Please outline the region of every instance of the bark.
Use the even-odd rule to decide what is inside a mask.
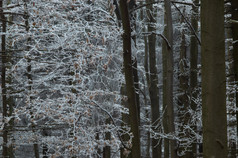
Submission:
[[[123,112],[122,117],[122,122],[121,126],[123,130],[124,128],[124,127],[130,124],[129,116],[128,114],[124,114]],[[129,156],[129,151],[127,149],[123,148],[121,148],[120,153],[120,157],[123,158],[130,158],[131,156],[130,154]],[[121,137],[123,142],[126,144],[126,141],[127,143],[130,139],[130,136],[127,134],[123,134]],[[121,87],[121,95],[124,96],[126,95],[126,88],[124,84]],[[128,105],[128,104],[125,98],[122,98],[121,103],[124,107],[129,108]]]
[[[190,99],[191,109],[194,111],[196,111],[197,107],[197,105],[195,101],[197,98],[198,93],[197,76],[198,70],[197,66],[198,62],[198,42],[195,36],[193,35],[191,35],[190,39],[191,43],[190,48]],[[192,11],[191,24],[194,29],[196,35],[197,33],[198,35],[198,8],[199,0],[193,0],[193,2],[195,6],[192,7]],[[191,150],[194,155],[198,154],[197,153],[197,144],[193,142]],[[193,131],[197,131],[197,126],[195,125],[191,127]]]
[[[175,130],[174,120],[174,116],[173,97],[173,30],[172,21],[171,4],[170,0],[166,0],[164,1],[165,13],[165,17],[166,19],[165,24],[167,28],[165,29],[164,34],[168,41],[171,47],[172,48],[166,47],[166,91],[166,98],[165,102],[166,106],[166,112],[167,116],[168,130],[169,133],[174,134]],[[172,139],[169,140],[170,146],[170,150],[171,156],[172,158],[176,158],[177,156],[177,145],[176,140]]]
[[[147,36],[144,36],[144,46],[145,44],[144,50],[145,54],[144,61],[145,74],[146,78],[145,79],[147,83],[147,85],[150,85],[150,81],[148,64],[148,43]],[[148,130],[147,133],[147,141],[146,145],[147,145],[146,153],[146,157],[150,157],[151,140],[150,135],[150,130]],[[147,97],[148,96],[144,95],[144,101],[145,107],[149,106],[148,104]],[[146,112],[146,119],[147,117],[149,121],[150,116],[150,113],[148,109],[146,108],[145,114]],[[142,9],[141,11],[141,20],[145,19],[144,18],[144,14]],[[144,94],[146,94],[146,90],[147,88],[145,83],[143,84],[144,86]],[[147,31],[145,27],[143,27],[143,32],[146,32]],[[150,126],[150,121],[149,122],[148,120],[147,125]],[[140,3],[143,4],[143,2]]]
[[[140,104],[139,89],[139,79],[138,74],[137,61],[135,58],[133,61],[133,71],[134,83],[136,95],[136,102],[138,117],[139,127],[140,125]]]
[[[188,86],[188,72],[187,57],[186,53],[187,53],[186,49],[187,49],[185,38],[185,33],[184,28],[181,33],[182,38],[181,39],[180,53],[179,70],[179,86],[178,105],[178,116],[180,121],[179,124],[179,128],[180,132],[179,135],[181,139],[185,139],[180,142],[180,145],[181,143],[179,150],[180,153],[182,153],[182,156],[179,157],[184,158],[188,158],[192,157],[192,153],[185,150],[187,149],[183,146],[187,143],[186,139],[190,137],[191,132],[189,129],[183,128],[189,125],[189,122],[190,114],[188,113],[189,107]],[[181,23],[182,24],[184,23],[184,19],[182,16]],[[182,13],[185,14],[185,11]]]
[[[227,101],[228,99],[227,110],[228,114],[227,116],[228,124],[228,128],[233,130],[236,128],[236,124],[234,124],[234,118],[236,118],[236,109],[235,111],[236,106],[235,103],[236,93],[234,93],[234,92],[236,88],[235,78],[234,73],[235,75],[234,68],[234,64],[233,60],[234,58],[232,46],[232,33],[231,24],[227,23],[228,27],[225,28],[226,36],[226,44],[225,42],[226,48],[225,47],[227,56],[226,60],[228,63],[227,85],[228,89],[227,90]],[[236,158],[236,139],[234,139],[234,135],[236,138],[236,133],[230,132],[228,134],[229,141],[228,139],[229,154],[228,152],[230,158]],[[231,8],[230,6],[227,6],[225,10],[225,12],[227,12],[232,9]],[[231,17],[228,17],[224,20],[227,21],[231,20]]]
[[[122,23],[124,32],[122,36],[123,38],[123,56],[124,64],[123,62],[125,74],[126,88],[126,94],[127,92],[129,110],[130,120],[131,131],[133,135],[132,144],[132,148],[131,153],[133,158],[139,158],[141,155],[140,146],[139,125],[137,108],[136,99],[136,98],[133,75],[132,61],[131,40],[131,33],[130,20],[129,16],[127,0],[120,0],[120,8],[122,20]]]
[[[32,86],[31,86],[33,82],[32,80],[31,69],[31,59],[27,58],[27,64],[28,62],[27,71],[27,75],[29,87],[28,85],[28,92],[29,90],[28,95],[30,96],[29,99],[30,107],[31,105],[31,101],[32,99],[31,94]],[[37,139],[35,140],[34,141],[33,147],[34,149],[35,158],[39,158],[40,157],[39,152],[38,140]],[[25,21],[26,31],[29,32],[29,23],[27,17],[26,17]],[[35,126],[36,126],[33,122],[31,123],[32,131],[35,135]],[[33,120],[34,116],[33,111],[30,109],[31,120],[32,118]],[[25,10],[27,10],[27,3],[25,2],[24,4]],[[28,44],[31,40],[31,38],[28,38],[27,41]],[[29,52],[30,48],[29,46],[28,46],[26,48]],[[27,15],[27,11],[25,11],[25,13],[23,14]]]
[[[1,55],[2,60],[1,77],[2,98],[3,114],[3,121],[4,125],[3,132],[3,139],[2,156],[4,157],[8,157],[8,149],[7,145],[8,141],[8,135],[7,122],[5,122],[5,117],[9,116],[7,115],[8,112],[6,92],[6,65],[7,61],[6,56],[7,55],[6,50],[6,36],[3,34],[1,37],[2,57]],[[3,13],[2,15],[3,10],[2,9],[0,10],[1,14],[1,19],[4,19],[0,22],[2,22],[2,31],[3,33],[6,32],[6,21],[5,23],[6,18],[5,17]],[[0,1],[0,8],[3,8],[3,1]]]
[[[233,47],[234,63],[234,70],[236,85],[238,85],[238,40],[237,42],[238,38],[238,24],[233,22],[231,25],[232,25],[231,30],[232,28],[233,42]],[[238,21],[238,1],[236,0],[231,0],[231,6],[232,20],[234,20]],[[238,111],[236,111],[236,119],[237,123],[236,124],[237,132],[236,134],[238,139]],[[236,93],[236,108],[238,108],[238,90]],[[236,143],[238,143],[237,141]],[[237,152],[238,154],[238,151]]]
[[[203,157],[206,158],[216,157],[219,158],[227,158],[227,128],[226,105],[226,83],[225,68],[225,64],[224,25],[224,0],[203,0],[201,4],[201,34],[202,44],[201,48],[202,52],[202,103],[203,143]],[[212,3],[214,5],[209,5]]]
[[[169,133],[168,126],[168,121],[167,106],[166,97],[167,99],[166,93],[167,95],[167,82],[166,84],[167,78],[167,48],[166,48],[167,46],[165,41],[163,41],[162,46],[162,56],[163,60],[162,58],[163,68],[163,125],[164,133],[167,134]],[[169,140],[168,138],[164,138],[164,158],[169,158]],[[167,31],[167,26],[165,26],[164,31],[165,34]],[[165,20],[166,22],[166,19]]]
[[[48,158],[48,145],[45,143],[44,142],[42,148],[43,154],[43,158]],[[44,129],[43,130],[43,134],[42,135],[46,137],[48,136],[48,132]]]
[[[154,14],[155,10],[154,11],[153,5],[149,5],[148,7],[147,5],[148,28],[148,33],[150,33],[150,35],[148,37],[148,47],[149,53],[148,51],[149,57],[149,71],[150,71],[149,75],[150,81],[148,85],[149,90],[149,94],[151,103],[151,122],[152,130],[156,133],[158,133],[160,112],[159,108],[158,81],[156,63],[156,35],[152,32],[156,32],[156,27],[155,29],[156,21],[156,14]],[[152,157],[155,158],[160,158],[161,156],[161,141],[157,138],[152,138]],[[150,2],[154,0],[152,0],[151,1],[147,1]]]
[[[103,158],[110,158],[111,156],[111,150],[110,145],[109,147],[108,145],[104,147],[103,152]],[[111,138],[111,133],[110,132],[106,132],[105,136],[106,140],[110,140]],[[110,118],[107,118],[106,120],[106,124],[110,124],[110,120],[111,122]]]

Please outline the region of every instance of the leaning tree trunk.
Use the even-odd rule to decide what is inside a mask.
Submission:
[[[224,0],[203,0],[201,4],[201,31],[202,71],[202,102],[203,144],[203,157],[206,158],[216,157],[217,158],[227,158],[227,128],[226,105],[226,82],[225,67],[225,63],[224,24]]]
[[[123,62],[124,67],[126,86],[126,94],[127,92],[129,110],[130,120],[131,131],[133,135],[131,153],[133,158],[139,158],[141,155],[140,146],[139,125],[137,108],[136,99],[135,89],[133,75],[132,59],[131,42],[131,34],[130,19],[129,15],[128,8],[127,0],[120,0],[120,7],[122,22],[124,32],[122,36],[123,38],[123,56],[124,64]]]

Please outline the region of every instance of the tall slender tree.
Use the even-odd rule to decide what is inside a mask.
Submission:
[[[164,34],[168,42],[165,48],[163,53],[166,53],[165,57],[166,57],[165,61],[166,67],[165,71],[166,77],[165,75],[166,81],[166,90],[164,91],[166,96],[164,99],[165,99],[165,103],[164,108],[166,110],[164,119],[167,119],[167,128],[169,133],[174,134],[175,130],[174,119],[174,115],[173,96],[173,49],[173,32],[172,19],[171,4],[170,0],[165,0],[164,2],[165,14],[164,19],[165,17],[165,25]],[[176,146],[177,148],[176,142],[177,141],[172,138],[169,140],[171,157],[176,158],[177,156],[177,152]]]
[[[233,51],[234,69],[236,85],[238,84],[238,22],[237,24],[238,18],[238,1],[234,0],[231,0],[231,10],[232,16],[231,23],[232,21],[231,25],[233,42]],[[237,135],[237,139],[238,137],[238,111],[236,111],[236,118],[237,124],[236,122]],[[238,106],[238,92],[236,92],[236,109]],[[237,141],[236,143],[238,143]]]
[[[124,65],[123,63],[125,73],[126,89],[126,94],[127,92],[129,110],[130,118],[130,122],[131,130],[133,135],[132,144],[132,148],[131,153],[133,158],[138,158],[141,156],[140,145],[139,125],[137,108],[136,99],[135,89],[133,75],[132,59],[131,40],[131,30],[129,13],[127,0],[119,0],[122,23],[124,32],[122,36],[123,40],[123,55]]]
[[[226,105],[226,87],[225,64],[225,56],[224,33],[224,0],[201,0],[201,39],[202,47],[201,45],[202,57],[202,110],[203,132],[203,148],[204,158],[209,158],[213,157],[222,158],[227,158],[227,128]],[[212,3],[214,5],[209,5]]]
[[[0,1],[0,8],[1,16],[2,30],[1,30],[3,33],[1,36],[1,51],[2,49],[1,56],[2,60],[0,61],[2,62],[1,67],[2,65],[1,72],[1,79],[2,97],[3,115],[3,125],[4,123],[3,132],[3,141],[2,146],[3,144],[2,151],[2,156],[4,157],[8,157],[9,155],[9,149],[7,144],[9,140],[8,139],[8,133],[9,135],[8,128],[8,123],[6,118],[8,117],[8,108],[7,99],[6,76],[6,65],[7,61],[6,44],[6,36],[4,33],[6,33],[6,26],[7,26],[6,22],[6,18],[4,14],[3,13],[3,1]]]
[[[191,35],[190,40],[191,44],[190,45],[190,105],[192,110],[195,111],[196,111],[197,107],[197,103],[195,102],[197,98],[198,88],[197,84],[198,70],[198,66],[197,68],[198,62],[198,42],[196,38],[193,33],[193,35]],[[194,30],[197,35],[198,29],[198,15],[199,17],[198,8],[199,10],[198,6],[199,0],[193,0],[194,5],[192,7],[191,24],[194,29]],[[196,142],[192,144],[192,153],[196,155],[197,151],[197,144]],[[196,121],[192,127],[193,131],[197,131]]]
[[[156,15],[156,11],[153,6],[154,5],[148,5],[147,8],[148,28],[148,34],[149,32],[148,41],[148,47],[149,53],[148,51],[149,57],[149,80],[148,84],[150,100],[151,104],[151,122],[152,130],[156,133],[158,133],[159,125],[160,109],[159,104],[158,85],[158,80],[156,64]],[[155,158],[160,158],[161,156],[161,141],[155,136],[152,140],[152,157]],[[147,2],[150,3],[155,1],[151,0]]]

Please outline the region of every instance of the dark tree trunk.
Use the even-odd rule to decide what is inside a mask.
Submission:
[[[158,80],[156,64],[156,34],[155,36],[156,28],[155,29],[156,21],[156,16],[154,8],[153,10],[153,5],[149,5],[148,7],[147,5],[148,28],[148,33],[151,33],[148,37],[148,47],[149,53],[148,51],[149,57],[149,79],[150,81],[148,83],[149,93],[151,104],[151,123],[152,129],[155,133],[159,133],[158,132],[160,122],[159,121],[160,114],[159,99],[158,84]],[[156,138],[152,138],[152,157],[155,158],[160,158],[161,156],[161,142],[160,140]],[[153,2],[155,1],[151,0],[147,2]]]
[[[203,144],[203,157],[206,158],[216,157],[219,158],[227,158],[227,128],[226,105],[226,86],[225,63],[225,55],[224,16],[224,0],[203,0],[201,4],[201,30],[202,70],[202,102]]]
[[[129,15],[128,8],[127,0],[120,0],[120,7],[122,22],[124,32],[122,36],[123,38],[123,53],[124,67],[126,86],[126,94],[127,92],[129,110],[130,120],[131,131],[133,135],[132,144],[132,150],[131,150],[133,158],[138,158],[141,156],[140,145],[139,125],[137,108],[136,99],[135,89],[133,75],[132,59],[131,44],[131,34],[130,19]]]
[[[4,125],[3,132],[3,141],[2,156],[4,157],[8,157],[8,149],[7,145],[8,141],[8,135],[7,122],[5,122],[5,117],[9,116],[8,115],[8,112],[6,92],[6,65],[7,61],[6,56],[7,55],[6,50],[6,37],[4,33],[1,37],[1,42],[2,52],[1,56],[2,60],[1,77],[2,94],[2,98],[3,114],[3,121]],[[1,9],[0,12],[1,12],[2,26],[2,31],[3,33],[6,32],[6,19],[4,15],[3,13],[2,15],[3,9]],[[0,8],[3,8],[3,1],[0,1]]]
[[[194,111],[196,111],[197,107],[197,103],[194,101],[197,99],[198,89],[197,81],[198,67],[197,69],[198,61],[198,43],[196,37],[193,35],[191,35],[190,42],[191,40],[190,51],[190,99],[191,109]],[[192,7],[192,11],[191,24],[196,34],[198,33],[198,8],[200,7],[197,7],[199,3],[199,0],[193,0],[193,2],[195,6]],[[196,142],[192,144],[192,148],[191,150],[194,155],[196,155],[197,151],[197,144]],[[193,126],[192,127],[193,131],[197,131],[197,126],[195,125]]]
[[[165,52],[166,50],[166,88],[165,93],[166,91],[165,104],[166,108],[164,109],[166,110],[165,114],[166,116],[165,117],[167,118],[168,132],[172,134],[175,132],[174,117],[173,95],[173,30],[172,21],[171,4],[170,0],[165,0],[164,3],[165,3],[164,8],[165,6],[165,23],[166,27],[164,33],[164,34],[168,41],[171,47],[167,46]],[[177,156],[177,145],[176,140],[172,139],[169,140],[170,146],[170,148],[171,158],[176,158]]]
[[[237,43],[238,37],[238,23],[236,22],[232,22],[232,26],[231,29],[232,27],[233,44],[233,49],[234,63],[234,67],[235,77],[236,85],[238,85],[238,41]],[[238,1],[236,0],[231,0],[231,6],[232,16],[232,20],[234,20],[238,21]],[[238,111],[236,111],[236,119],[237,123],[236,124],[237,134],[236,134],[238,139]],[[238,91],[236,91],[236,108],[238,108]],[[237,141],[236,143],[238,143]],[[238,154],[238,151],[237,152]]]

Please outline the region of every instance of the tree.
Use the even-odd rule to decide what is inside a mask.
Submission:
[[[131,33],[130,20],[127,0],[120,0],[119,5],[120,3],[120,8],[121,16],[122,20],[123,30],[124,31],[122,36],[123,40],[123,58],[124,62],[123,63],[125,75],[126,87],[126,91],[128,99],[129,112],[130,118],[130,123],[132,134],[133,134],[132,145],[131,153],[133,158],[139,157],[141,156],[140,149],[140,145],[139,124],[137,111],[137,107],[135,91],[133,75],[132,61],[131,40]]]
[[[224,0],[214,1],[211,6],[212,1],[204,0],[201,3],[201,34],[202,68],[202,108],[203,130],[203,148],[204,158],[217,157],[223,158],[227,157],[227,129],[226,106],[226,87],[225,64],[225,57],[224,34]]]
[[[231,0],[231,10],[232,18],[231,16],[232,20],[231,18],[232,22],[231,24],[233,43],[232,41],[233,45],[233,53],[234,67],[234,71],[236,84],[237,86],[238,76],[238,41],[237,43],[238,37],[238,22],[237,24],[238,18],[238,1],[234,0]],[[236,121],[237,121],[236,125],[236,129],[238,129],[238,111],[236,110]],[[236,108],[238,107],[238,93],[236,90]],[[238,130],[237,131],[237,139],[238,137]]]
[[[191,109],[195,112],[197,108],[197,105],[195,101],[197,100],[198,92],[198,80],[197,82],[198,74],[198,66],[197,68],[198,62],[198,42],[195,36],[196,35],[191,35],[190,40],[191,44],[190,45],[190,103]],[[195,6],[192,6],[192,14],[191,21],[192,27],[193,27],[196,34],[197,34],[198,30],[198,13],[198,6],[199,0],[195,0],[193,1]],[[197,144],[196,142],[192,144],[192,153],[195,154],[197,153]],[[193,131],[197,131],[197,126],[195,121],[194,124],[192,127]]]
[[[154,5],[148,5],[147,9],[148,25],[148,34],[149,32],[148,40],[148,44],[149,64],[149,80],[148,84],[150,100],[151,104],[151,127],[154,134],[153,133],[152,142],[152,157],[155,158],[160,158],[161,156],[161,142],[156,134],[159,132],[160,108],[159,102],[158,83],[158,77],[156,65],[156,14],[157,16],[156,11],[153,6]],[[147,3],[154,2],[153,0],[147,2]]]
[[[165,85],[166,83],[166,86],[164,90],[164,95],[166,95],[166,97],[164,97],[165,101],[164,108],[165,112],[164,113],[166,121],[168,133],[173,134],[174,134],[175,130],[174,119],[174,115],[173,96],[173,32],[172,19],[171,4],[170,0],[166,0],[164,1],[165,15],[164,14],[165,22],[164,35],[168,41],[164,41],[165,45],[166,45],[163,53],[165,58],[165,59],[162,60],[165,61],[166,66],[164,68],[165,73],[164,74],[166,75],[164,80],[166,80]],[[172,137],[169,141],[171,157],[175,158],[177,157],[176,148],[177,148],[176,141]]]
[[[2,152],[3,157],[8,157],[9,155],[8,150],[9,150],[7,145],[8,141],[8,133],[9,133],[7,128],[8,124],[7,125],[6,119],[8,116],[8,106],[7,102],[6,79],[6,66],[7,60],[6,55],[7,57],[6,48],[6,35],[4,34],[1,37],[1,45],[2,57],[1,55],[2,60],[1,77],[1,81],[2,97],[3,115],[3,126],[4,124],[3,131],[3,148]],[[2,28],[2,32],[5,33],[6,33],[6,19],[4,14],[3,13],[3,1],[0,1],[1,15]]]

